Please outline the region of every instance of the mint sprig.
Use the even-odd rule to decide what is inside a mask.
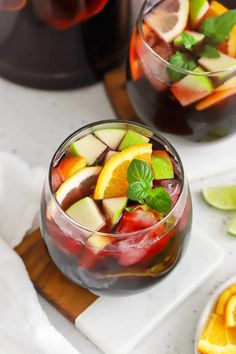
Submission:
[[[181,69],[193,71],[197,66],[196,62],[188,55],[184,53],[177,51],[176,53],[172,55],[169,61],[169,63],[177,67],[177,68],[181,68]],[[172,82],[176,82],[182,79],[182,78],[186,75],[174,69],[170,68],[168,68],[168,72],[170,79]]]
[[[183,45],[186,49],[191,50],[194,45],[198,42],[192,35],[186,32],[183,32],[181,35],[182,43]]]
[[[202,57],[213,58],[215,59],[220,58],[220,55],[218,51],[215,47],[210,45],[206,45],[202,50],[200,53]]]
[[[226,39],[229,35],[233,28],[233,27],[236,23],[236,10],[230,10],[219,16],[213,18],[209,18],[204,20],[201,26],[201,32],[214,44],[219,44],[225,41]]]
[[[167,214],[170,210],[172,206],[172,200],[171,198],[165,189],[161,187],[159,188],[152,189],[153,185],[154,176],[152,171],[150,167],[146,162],[139,160],[134,159],[129,166],[127,173],[127,176],[129,184],[127,195],[128,198],[133,201],[137,201],[141,203],[145,203],[151,208],[160,213]]]

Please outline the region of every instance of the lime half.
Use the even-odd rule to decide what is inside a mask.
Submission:
[[[217,187],[208,187],[204,188],[202,192],[204,198],[208,204],[218,209],[223,210],[236,210],[236,185],[229,185],[231,186]]]
[[[228,230],[228,233],[234,236],[236,236],[236,217],[235,215],[231,222],[230,226]]]

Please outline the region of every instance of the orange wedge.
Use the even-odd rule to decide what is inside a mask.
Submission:
[[[132,146],[113,156],[108,161],[104,166],[99,176],[95,190],[94,195],[94,199],[98,200],[106,198],[122,197],[125,196],[128,188],[127,174],[127,170],[130,164],[133,159],[137,159],[142,160],[150,164],[151,162],[152,144],[146,143]]]
[[[225,290],[223,292],[220,296],[217,303],[215,313],[222,316],[225,314],[226,305],[229,299],[234,295],[236,295],[236,283]]]
[[[210,5],[209,9],[206,14],[205,17],[206,18],[210,18],[219,16],[228,11],[228,9],[220,3],[217,1],[212,1]]]
[[[198,350],[203,353],[208,354],[236,354],[236,346],[232,340],[233,339],[231,333],[225,328],[223,317],[216,314],[212,314],[200,340],[198,344]]]
[[[236,295],[232,295],[234,296],[231,296],[226,305],[225,310],[225,322],[227,327],[235,327],[235,331],[236,329]]]
[[[234,58],[236,58],[236,25],[235,25],[232,30],[229,37],[228,44],[228,55],[229,55]]]
[[[65,180],[71,176],[80,169],[85,167],[86,165],[86,159],[83,157],[70,157],[65,159],[59,164],[58,169],[62,176],[64,180]]]
[[[196,109],[200,111],[211,107],[222,102],[223,101],[233,95],[236,94],[236,77],[232,77],[223,84],[216,88],[214,92],[202,100],[196,105]]]

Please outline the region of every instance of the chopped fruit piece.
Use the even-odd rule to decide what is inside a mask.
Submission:
[[[236,345],[232,344],[231,345],[229,333],[224,325],[223,319],[220,315],[212,314],[205,330],[198,344],[198,350],[204,353],[209,354],[232,354],[236,353]]]
[[[233,29],[230,34],[228,42],[228,55],[234,58],[236,58],[236,24],[233,28]]]
[[[187,31],[187,30],[182,33],[186,33],[193,37],[195,40],[195,44],[193,45],[196,45],[202,42],[205,37],[204,34],[197,32],[191,31]],[[174,41],[175,48],[176,47],[182,49],[184,48],[182,34],[181,35],[177,37]]]
[[[228,328],[235,327],[236,329],[236,295],[232,295],[234,296],[231,296],[226,305],[225,314],[225,319],[226,325]]]
[[[198,27],[201,22],[204,18],[204,17],[207,12],[209,8],[209,4],[208,0],[190,0],[190,22],[192,27],[194,28]]]
[[[236,76],[235,76],[233,77],[232,77],[226,81],[221,85],[214,90],[216,91],[221,91],[229,89],[233,89],[236,88]]]
[[[202,66],[207,70],[213,72],[222,71],[231,67],[232,67],[236,66],[236,59],[233,58],[225,54],[219,52],[220,56],[219,58],[210,58],[204,57],[200,58],[198,62]]]
[[[129,51],[129,58],[131,74],[132,78],[136,81],[137,80],[142,76],[142,71],[139,59],[137,54],[138,38],[139,35],[137,34],[135,30],[134,30],[131,37]]]
[[[86,166],[86,159],[83,157],[70,157],[72,158],[67,158],[63,160],[62,161],[59,165],[58,167],[57,167],[63,178],[63,181],[70,177],[71,176],[80,169]]]
[[[169,43],[181,33],[187,25],[189,9],[189,0],[166,0],[161,3],[155,8],[145,16],[145,20],[147,23],[158,35],[161,38],[166,42]]]
[[[94,132],[94,135],[98,138],[110,148],[110,149],[115,150],[119,145],[121,141],[125,135],[127,131],[124,129],[102,129]]]
[[[75,221],[79,224],[86,228],[97,231],[101,229],[105,224],[105,221],[103,216],[93,199],[89,197],[85,197],[74,204],[68,209],[67,209],[66,213]]]
[[[130,130],[128,130],[128,131],[124,137],[118,149],[121,151],[122,151],[130,147],[135,145],[144,144],[149,142],[149,138],[145,137],[145,136]]]
[[[110,244],[115,241],[115,239],[114,237],[110,237],[96,234],[94,234],[88,238],[88,245],[92,247],[94,253],[98,253],[100,251],[104,249]]]
[[[108,151],[106,155],[105,156],[104,163],[105,163],[113,156],[118,153],[120,152],[117,151]]]
[[[59,188],[56,193],[56,197],[59,204],[64,208],[66,208],[80,198],[83,198],[88,192],[95,184],[97,180],[98,176],[102,169],[102,167],[98,166],[92,167],[86,167],[78,171],[66,180]]]
[[[234,217],[231,222],[230,225],[229,230],[228,228],[228,233],[232,235],[232,236],[236,236],[236,217]]]
[[[60,187],[64,180],[58,168],[56,167],[52,169],[52,177],[51,175],[52,182],[52,186],[54,191],[55,191]]]
[[[205,16],[205,18],[210,18],[219,16],[223,14],[228,11],[228,9],[220,3],[217,1],[212,1],[208,10]]]
[[[160,219],[155,212],[147,207],[147,210],[143,210],[142,207],[138,207],[133,210],[135,211],[125,211],[120,221],[118,229],[116,231],[117,234],[121,234],[133,232],[145,229],[156,224],[157,224]]]
[[[217,50],[227,55],[228,55],[228,40],[224,41],[223,43],[221,43],[217,46]]]
[[[216,308],[215,313],[221,316],[225,315],[226,305],[231,296],[236,295],[236,284],[234,284],[228,288],[224,290],[220,296],[216,305]]]
[[[174,178],[174,171],[172,163],[168,153],[165,151],[160,151],[153,151],[152,158],[151,157],[152,163],[152,167],[154,174],[154,178],[157,179],[167,179]]]
[[[98,200],[108,198],[121,197],[126,196],[127,188],[128,190],[127,171],[129,165],[133,159],[137,159],[142,160],[150,164],[151,160],[152,148],[152,144],[139,144],[131,147],[119,153],[114,156],[107,162],[103,168],[101,173],[98,179],[97,184],[95,189],[94,198]]]
[[[92,134],[89,134],[84,137],[71,144],[70,149],[69,147],[68,154],[71,156],[78,156],[83,157],[85,158],[88,165],[92,165],[107,148],[108,147],[104,144]]]
[[[213,88],[212,82],[211,81],[209,77],[198,75],[187,75],[187,76],[178,82],[174,84],[171,88],[171,90],[174,95],[180,103],[183,106],[187,106],[195,102],[208,95],[212,92]],[[198,67],[192,72],[199,73],[205,73],[202,69]]]
[[[113,226],[119,221],[119,219],[127,204],[127,197],[121,197],[117,198],[103,199],[103,208],[105,212],[108,216]]]
[[[209,96],[203,100],[199,102],[196,106],[196,109],[200,111],[211,107],[215,105],[220,103],[231,96],[236,94],[236,87],[233,89],[228,89],[221,91],[216,91],[214,92]]]

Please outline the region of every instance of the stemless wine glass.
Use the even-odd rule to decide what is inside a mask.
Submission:
[[[142,125],[119,121],[110,120],[91,124],[78,130],[68,137],[57,150],[52,159],[42,195],[41,210],[41,231],[51,257],[59,269],[73,282],[97,294],[118,295],[128,295],[150,287],[159,282],[172,269],[176,266],[182,255],[190,235],[192,216],[191,198],[186,178],[180,158],[175,150],[169,142],[157,132],[149,129]],[[98,129],[99,128],[126,128],[152,137],[153,146],[161,146],[166,149],[171,156],[180,187],[178,192],[175,196],[176,185],[169,185],[172,198],[179,198],[174,206],[164,219],[152,226],[143,230],[129,233],[121,234],[98,232],[80,225],[70,218],[58,203],[52,184],[52,171],[64,155],[71,143]],[[91,235],[99,238],[99,242],[102,247],[97,248],[90,244],[89,240]],[[168,180],[163,180],[162,183],[168,183]],[[86,182],[82,188],[86,188]]]
[[[221,71],[202,72],[199,69],[192,71],[181,69],[174,65],[170,64],[168,60],[175,50],[173,44],[162,41],[153,30],[149,27],[145,21],[145,16],[155,10],[155,7],[163,3],[168,0],[145,0],[131,38],[127,71],[127,86],[130,99],[135,110],[139,117],[144,121],[155,126],[162,131],[180,136],[196,142],[205,142],[224,137],[235,131],[236,127],[235,111],[236,107],[236,96],[227,92],[222,88],[221,92],[214,90],[227,81],[226,88],[234,89],[236,93],[236,79],[229,81],[232,77],[236,75],[236,60],[230,57],[232,65]],[[183,82],[179,83],[178,85],[171,82],[169,72],[171,69],[173,75],[188,78]],[[209,97],[200,98],[206,93]],[[175,5],[178,6],[177,0]]]

